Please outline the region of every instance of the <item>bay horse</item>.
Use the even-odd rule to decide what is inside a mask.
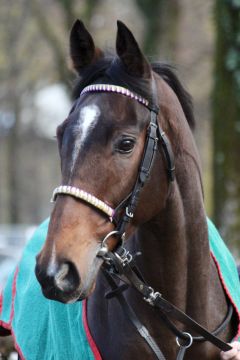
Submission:
[[[210,331],[215,330],[222,322],[228,311],[228,303],[214,262],[210,254],[207,223],[204,205],[200,163],[193,135],[194,121],[191,99],[171,69],[166,65],[160,63],[150,64],[142,52],[131,31],[119,20],[116,44],[116,56],[107,55],[95,46],[93,39],[81,21],[77,20],[70,33],[70,53],[74,68],[80,77],[74,89],[75,101],[68,117],[56,130],[61,163],[62,185],[55,190],[54,196],[56,200],[51,216],[47,239],[37,258],[36,275],[45,297],[65,303],[70,303],[87,298],[87,311],[90,330],[104,360],[155,359],[153,351],[126,318],[116,297],[108,301],[104,294],[110,290],[102,269],[104,257],[99,255],[104,245],[110,253],[120,245],[115,225],[125,216],[121,224],[124,228],[125,246],[128,252],[135,255],[135,262],[144,279],[152,288],[161,292],[164,297]],[[172,360],[176,358],[178,346],[172,333],[164,326],[159,311],[142,299],[134,289],[127,287],[120,293],[135,312],[167,359]],[[185,359],[219,360],[220,350],[208,342],[192,344],[186,355]],[[218,336],[225,341],[232,340],[235,331],[233,319]],[[141,166],[143,156],[148,157],[151,165],[145,172]],[[135,193],[140,166],[144,180]],[[162,146],[157,139],[155,130],[159,126],[161,130]],[[150,154],[145,148],[146,139],[153,143]],[[177,321],[172,321],[181,331],[186,328]],[[153,128],[149,131],[149,125],[155,118]],[[130,201],[133,208],[124,205]]]

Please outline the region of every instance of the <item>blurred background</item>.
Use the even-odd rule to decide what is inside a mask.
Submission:
[[[49,201],[53,189],[60,181],[59,161],[55,137],[55,128],[66,118],[71,102],[71,86],[74,76],[69,67],[68,46],[69,31],[76,18],[81,18],[99,46],[105,49],[115,49],[116,20],[120,19],[128,25],[151,60],[166,61],[174,66],[181,81],[193,97],[197,125],[195,135],[201,158],[204,178],[205,200],[208,215],[213,218],[221,233],[238,260],[240,245],[240,0],[54,0],[0,0],[0,259],[0,284],[4,284],[7,275],[21,254],[21,250],[37,225],[50,214],[51,208]]]

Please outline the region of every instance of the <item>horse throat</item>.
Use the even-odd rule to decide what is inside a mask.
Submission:
[[[208,287],[207,279],[209,274],[210,258],[205,211],[198,206],[189,208],[190,203],[186,204],[182,197],[179,187],[176,185],[174,190],[167,202],[166,209],[150,222],[141,227],[138,231],[135,240],[135,248],[138,247],[143,255],[139,260],[140,266],[149,284],[157,291],[161,292],[164,297],[183,310],[187,312],[189,307],[203,309],[206,298],[206,294]],[[196,289],[196,283],[198,289],[201,288],[201,294]],[[198,213],[194,214],[195,209],[198,208]],[[197,305],[200,301],[201,306]]]

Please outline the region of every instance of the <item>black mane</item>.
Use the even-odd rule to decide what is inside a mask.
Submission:
[[[87,67],[83,72],[80,78],[77,79],[73,90],[73,98],[77,100],[83,88],[101,79],[101,83],[107,83],[109,82],[124,86],[135,92],[145,98],[151,101],[152,100],[149,95],[151,92],[149,89],[149,81],[142,79],[136,79],[126,73],[117,59],[112,56],[106,57]],[[192,99],[189,93],[184,88],[170,65],[165,63],[156,62],[151,64],[153,71],[157,73],[172,89],[174,91],[178,98],[190,127],[194,130],[195,122],[193,111]]]

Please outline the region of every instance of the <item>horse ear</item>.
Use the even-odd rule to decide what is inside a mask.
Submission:
[[[125,69],[130,75],[140,77],[149,78],[151,75],[151,67],[147,60],[141,51],[138,44],[133,35],[131,31],[127,28],[125,24],[118,20],[117,23],[118,29],[117,34],[116,47],[117,53],[124,65]]]
[[[85,27],[82,21],[76,20],[71,30],[70,35],[70,54],[73,64],[74,69],[79,73],[81,73],[82,69],[95,61],[103,55],[101,51],[96,48],[92,37]]]

